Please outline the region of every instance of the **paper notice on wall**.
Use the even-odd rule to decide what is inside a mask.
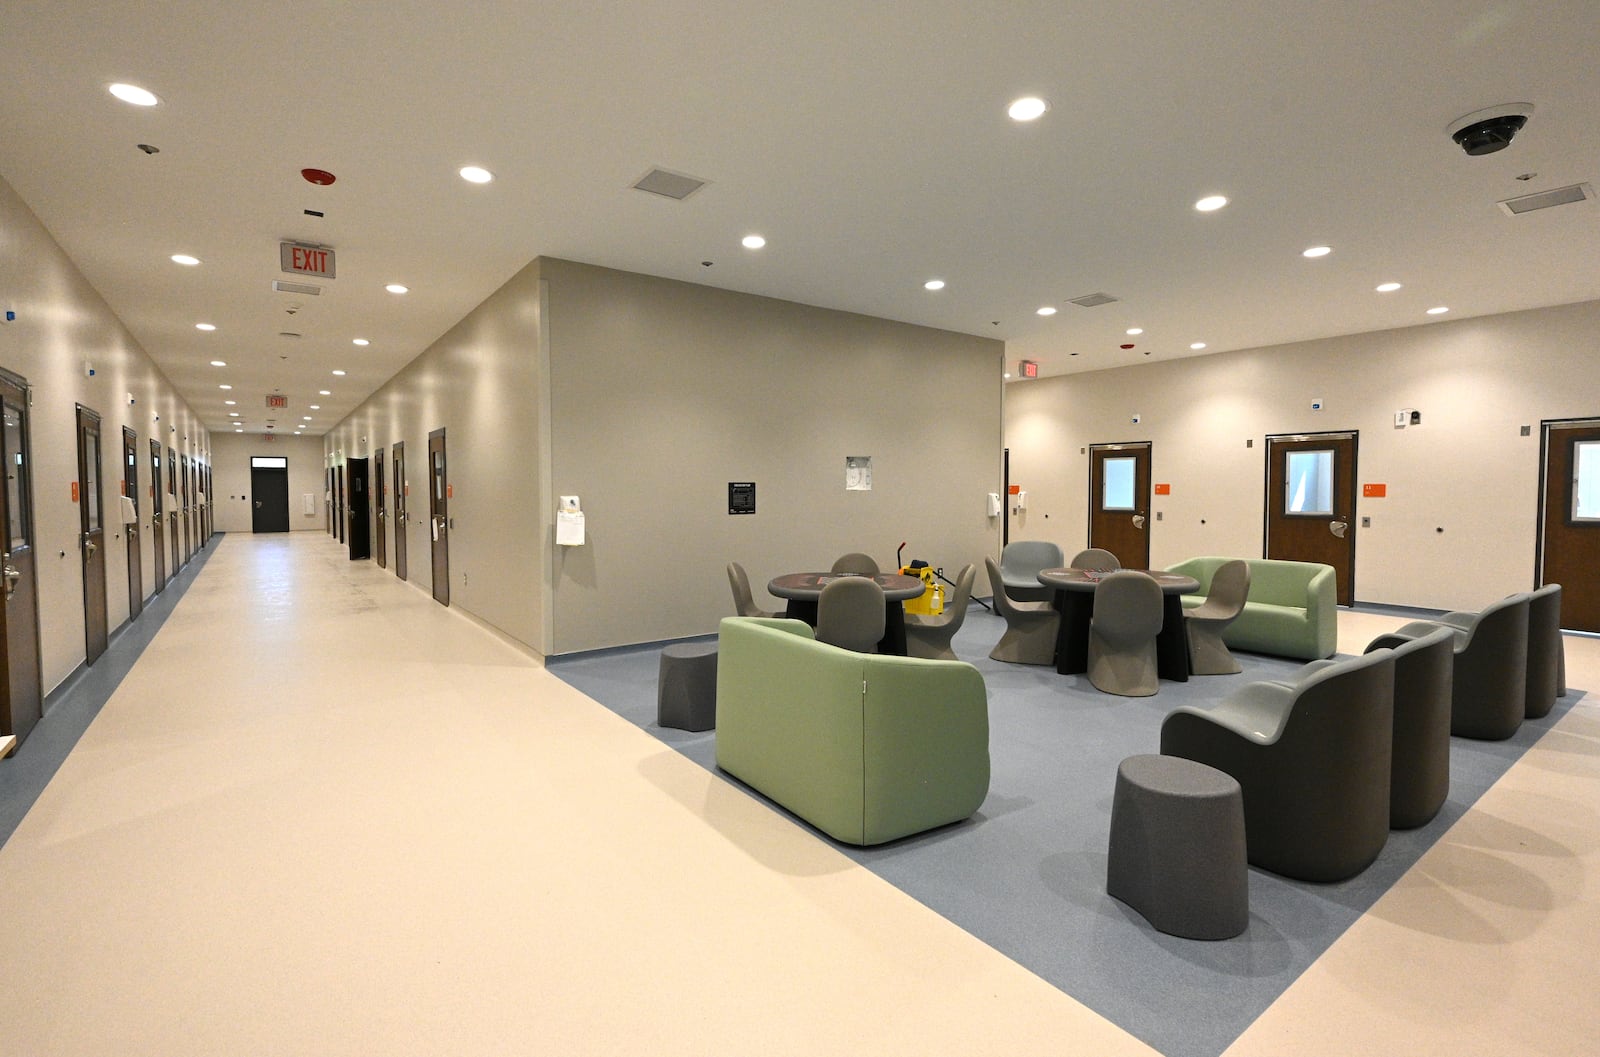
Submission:
[[[585,542],[585,515],[581,512],[560,511],[557,515],[556,543],[560,546],[582,546]]]
[[[316,498],[314,493],[304,493],[302,507],[303,515],[308,516],[313,516],[316,512]]]

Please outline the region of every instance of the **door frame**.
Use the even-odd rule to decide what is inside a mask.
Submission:
[[[1270,558],[1270,529],[1273,513],[1272,494],[1274,441],[1289,442],[1315,442],[1323,438],[1349,438],[1351,443],[1349,511],[1346,516],[1347,569],[1343,584],[1337,584],[1336,594],[1342,597],[1338,605],[1353,606],[1356,600],[1355,592],[1357,527],[1359,523],[1359,430],[1351,428],[1265,435],[1263,449],[1263,516],[1262,557]],[[1337,490],[1338,475],[1336,471],[1334,483]]]
[[[25,475],[17,490],[21,508],[17,522],[26,547],[13,552],[9,528],[9,487],[0,498],[0,551],[5,555],[4,566],[10,569],[18,558],[22,559],[15,587],[1,580],[0,623],[0,652],[6,662],[0,669],[0,732],[12,734],[20,745],[42,717],[44,697],[40,616],[38,602],[38,545],[36,535],[34,465],[31,453],[31,410],[32,390],[25,378],[0,367],[0,386],[18,391],[14,406],[19,413],[19,435],[27,456],[20,461]],[[10,653],[13,636],[13,605],[18,591],[23,595],[21,619],[29,629],[30,656],[14,658]],[[21,681],[24,701],[13,693]],[[0,434],[0,453],[6,456],[3,438]]]
[[[1540,422],[1540,444],[1537,517],[1535,544],[1533,584],[1536,589],[1546,584],[1547,534],[1548,527],[1551,443],[1551,431],[1558,429],[1600,429],[1600,416],[1592,417],[1545,419]],[[1563,506],[1571,507],[1571,481],[1565,481],[1562,494]],[[1566,606],[1563,606],[1563,627],[1568,623]],[[1596,538],[1600,542],[1600,526],[1596,526]],[[1574,629],[1589,631],[1600,629]],[[1569,621],[1575,624],[1581,621]]]
[[[394,527],[394,559],[393,568],[396,576],[403,580],[408,579],[408,498],[405,479],[406,472],[405,445],[403,441],[395,441],[391,447],[392,475],[395,501],[392,505]]]
[[[163,590],[168,581],[165,546],[164,518],[165,506],[163,502],[162,445],[158,438],[152,438],[149,442],[152,461],[151,480],[149,491],[151,499],[153,570],[153,587],[151,597]]]
[[[138,467],[142,457],[138,449],[137,433],[125,424],[122,428],[123,448],[122,452],[123,474],[121,495],[129,499],[134,508],[134,522],[122,524],[126,537],[126,546],[129,595],[129,621],[136,619],[142,614],[144,602],[142,583],[142,561],[138,485]]]
[[[378,568],[387,568],[387,531],[386,526],[387,516],[386,485],[387,478],[385,462],[387,454],[385,448],[377,448],[374,454],[369,477],[369,488],[372,499],[375,546],[375,560]]]
[[[1137,475],[1136,480],[1135,513],[1129,517],[1144,517],[1142,532],[1144,555],[1142,563],[1128,563],[1125,567],[1145,569],[1150,567],[1151,540],[1153,532],[1153,519],[1151,514],[1153,483],[1153,441],[1139,441],[1096,443],[1089,444],[1085,450],[1088,460],[1087,486],[1088,498],[1086,533],[1087,544],[1090,548],[1101,546],[1096,541],[1094,530],[1096,512],[1099,507],[1095,486],[1095,461],[1097,452],[1144,451],[1144,476],[1142,496],[1139,492]]]
[[[103,477],[104,465],[104,443],[101,414],[81,404],[75,404],[75,435],[77,443],[77,474],[79,522],[79,544],[82,573],[86,665],[92,665],[107,649],[109,636],[106,585],[105,522]],[[93,450],[94,466],[91,480],[87,436],[94,436]]]
[[[449,556],[449,522],[448,507],[450,495],[446,438],[446,428],[429,432],[427,473],[429,483],[430,543],[430,564],[433,598],[442,605],[450,606]],[[436,439],[439,459],[437,472],[434,455]]]

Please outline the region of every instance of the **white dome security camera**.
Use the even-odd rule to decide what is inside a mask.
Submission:
[[[1468,156],[1481,156],[1497,152],[1509,146],[1516,134],[1523,128],[1534,109],[1532,103],[1510,103],[1487,108],[1461,117],[1448,126],[1447,132]]]

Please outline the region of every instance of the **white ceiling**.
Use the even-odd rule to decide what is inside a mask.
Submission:
[[[1448,319],[1600,298],[1600,204],[1591,201],[1512,219],[1495,206],[1504,198],[1600,178],[1600,4],[1592,0],[1448,0],[1387,4],[1229,0],[1070,2],[664,0],[636,4],[283,2],[8,0],[0,32],[0,174],[15,187],[212,430],[229,424],[217,385],[229,381],[251,431],[264,428],[264,394],[279,390],[322,433],[536,255],[560,257],[1007,340],[1009,359],[1036,358],[1046,375],[1189,355],[1193,340],[1210,352],[1427,323],[1427,307],[1449,305]],[[1445,134],[1453,118],[1508,101],[1535,104],[1530,124],[1505,152],[1469,159]],[[280,239],[333,246],[339,272],[317,299],[274,293]],[[711,181],[681,204],[630,188],[655,165]],[[1047,97],[1053,109],[1031,126],[1010,122],[1004,106],[1024,93]],[[163,99],[157,108],[131,108],[105,92],[117,80],[141,84]],[[494,184],[470,186],[455,174],[466,163],[494,170]],[[1192,203],[1213,192],[1232,199],[1220,213],[1197,214]],[[1066,302],[1102,290],[1122,300],[1093,310]],[[331,188],[303,181],[305,166],[336,173]],[[1308,262],[1301,249],[1330,244],[1331,256]],[[769,239],[760,252],[739,246],[751,231]],[[181,251],[204,260],[197,269],[169,263]]]

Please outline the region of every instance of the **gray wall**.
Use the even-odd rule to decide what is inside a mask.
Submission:
[[[142,522],[149,520],[149,441],[156,436],[165,447],[205,460],[210,438],[198,419],[11,187],[0,179],[0,308],[15,310],[18,319],[0,325],[0,366],[26,378],[32,388],[31,433],[43,684],[48,693],[85,660],[79,507],[71,498],[70,485],[77,477],[75,407],[79,403],[101,414],[103,496],[106,513],[106,584],[108,629],[125,624],[129,616],[126,543],[116,510],[124,474],[121,467],[122,427],[134,428],[140,453],[138,503]],[[140,536],[144,596],[154,588],[152,544],[147,531]],[[93,378],[86,374],[85,361],[94,366]]]
[[[1371,528],[1357,528],[1355,596],[1359,601],[1471,610],[1534,583],[1542,419],[1600,417],[1600,302],[1586,303],[1007,385],[1004,435],[1011,452],[1012,481],[1029,491],[1028,509],[1013,522],[1013,538],[1053,538],[1071,553],[1086,542],[1088,493],[1086,444],[1125,441],[1152,441],[1153,481],[1171,483],[1172,495],[1153,498],[1152,562],[1159,567],[1198,554],[1261,555],[1263,542],[1265,435],[1336,430],[1359,430],[1358,482],[1385,483],[1387,498],[1358,499],[1356,518],[1371,517]],[[1419,409],[1423,423],[1398,430],[1392,417],[1401,408]]]
[[[211,498],[215,531],[251,533],[253,529],[250,460],[252,456],[276,456],[288,459],[289,519],[291,531],[315,530],[325,531],[326,524],[324,507],[325,479],[324,443],[321,437],[278,435],[269,442],[263,434],[221,432],[213,435],[213,485],[215,493]],[[308,493],[314,496],[314,513],[308,516],[303,513],[303,496]]]

